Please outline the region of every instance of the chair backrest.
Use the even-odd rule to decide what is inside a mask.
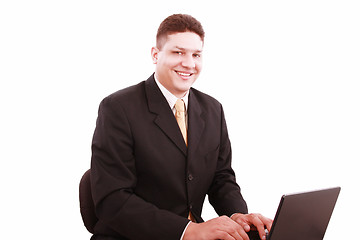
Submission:
[[[80,181],[79,190],[80,210],[84,225],[90,233],[94,233],[94,229],[95,225],[98,221],[98,219],[95,213],[95,208],[94,203],[92,197],[91,191],[90,172],[91,174],[90,169],[85,172]]]

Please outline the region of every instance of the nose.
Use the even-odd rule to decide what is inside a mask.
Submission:
[[[195,68],[196,65],[192,55],[186,55],[182,60],[182,66],[186,68]]]

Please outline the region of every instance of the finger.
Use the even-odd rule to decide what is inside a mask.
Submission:
[[[246,222],[245,222],[243,218],[245,216],[242,214],[237,213],[235,214],[230,218],[237,223],[247,232],[249,232],[251,229],[250,225]]]
[[[228,234],[232,236],[234,239],[239,240],[250,240],[243,237],[247,235],[246,233],[241,226],[234,221],[230,220],[232,221],[228,223],[230,224],[228,225],[226,230]]]
[[[239,240],[235,238],[230,235],[230,234],[226,232],[222,232],[218,234],[217,235],[217,239],[226,240]]]
[[[259,229],[258,232],[259,230],[259,234],[262,239],[266,239],[266,235],[270,232],[272,226],[273,220],[270,219],[265,217],[260,214],[259,213],[257,217],[260,219],[261,223],[262,221],[262,225],[261,229],[265,228],[264,229],[264,233],[263,236],[261,231],[261,234]],[[265,229],[266,227],[266,231]]]
[[[248,232],[252,229],[251,228],[248,224],[244,223],[242,226],[245,231]]]
[[[272,226],[273,220],[265,217],[262,217],[265,219],[262,219],[263,222],[268,230],[269,231],[270,231]]]
[[[249,238],[247,234],[242,225],[239,224],[235,221],[231,219],[230,218],[231,224],[231,226],[235,232],[234,231],[232,235],[235,239],[244,240],[249,240]],[[244,225],[248,226],[250,228],[247,224]]]
[[[250,240],[248,235],[246,231],[247,230],[241,229],[239,232],[240,235],[243,240]]]
[[[241,226],[241,227],[245,232],[249,232],[251,229],[251,228],[249,224],[243,221],[236,221],[237,224]]]
[[[220,227],[222,234],[226,234],[220,239],[228,239],[230,236],[231,238],[229,239],[239,240],[243,240],[243,238],[241,236],[240,231],[243,230],[242,227],[233,220],[225,216],[222,216],[220,217],[219,218],[220,223],[219,221],[218,227]]]
[[[236,239],[246,240],[250,240],[249,239],[247,232],[250,231],[250,226],[247,224],[243,222],[242,221],[239,225],[239,223],[233,220],[233,223],[235,228],[237,232]]]
[[[268,218],[261,215],[258,216],[264,225],[266,226],[267,232],[268,234],[270,231],[272,226],[273,220]]]
[[[232,237],[233,236],[235,239],[244,240],[249,240],[249,238],[246,232],[242,227],[242,226],[238,224],[235,222],[233,223],[236,224],[232,227],[234,227],[231,231],[230,233]]]
[[[264,224],[260,218],[260,216],[258,213],[256,216],[255,214],[252,220],[253,225],[257,228],[257,230],[259,233],[260,238],[262,239],[266,239],[265,225]]]

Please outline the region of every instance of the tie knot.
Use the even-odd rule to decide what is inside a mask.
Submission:
[[[178,99],[175,104],[175,107],[176,111],[183,112],[185,112],[185,104],[183,100],[182,99]]]

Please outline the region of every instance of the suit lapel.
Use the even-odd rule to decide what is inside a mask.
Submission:
[[[205,126],[205,119],[204,115],[205,115],[196,97],[196,96],[192,90],[191,89],[189,94],[188,115],[188,145],[190,150],[196,150],[201,138],[201,136],[204,130]]]
[[[175,117],[166,100],[155,82],[154,75],[152,75],[145,83],[145,90],[149,108],[150,112],[154,113],[157,115],[154,120],[154,122],[169,138],[183,153],[186,157],[187,153],[187,148],[177,123]]]

